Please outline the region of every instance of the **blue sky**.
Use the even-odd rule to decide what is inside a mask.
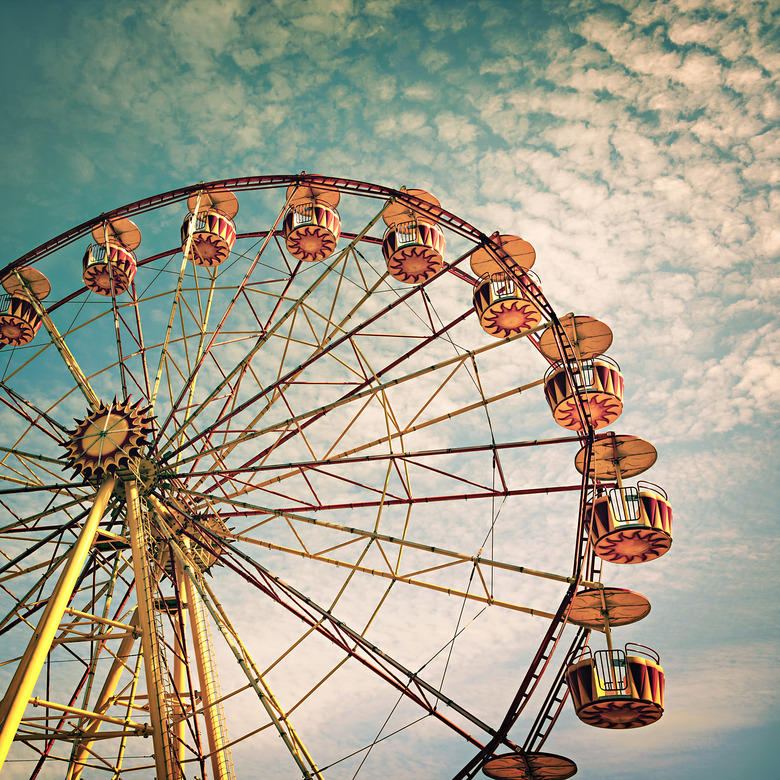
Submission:
[[[667,711],[659,724],[627,733],[603,732],[578,723],[568,708],[545,748],[576,760],[582,779],[773,778],[774,735],[780,721],[778,659],[777,397],[780,390],[778,175],[780,99],[777,0],[747,3],[728,0],[521,2],[428,2],[424,0],[290,0],[275,2],[184,0],[125,3],[34,1],[4,5],[0,51],[4,80],[2,175],[3,251],[7,262],[83,220],[145,196],[202,181],[245,175],[309,172],[429,190],[449,209],[486,231],[521,235],[535,246],[545,293],[558,312],[576,311],[606,320],[616,336],[611,352],[626,375],[626,409],[615,429],[647,438],[659,449],[659,462],[647,478],[665,487],[675,511],[675,542],[668,556],[652,564],[614,572],[614,584],[647,594],[654,610],[629,638],[657,648],[667,675]],[[416,761],[435,767],[432,743],[419,739]],[[452,776],[411,770],[398,757],[400,778]]]

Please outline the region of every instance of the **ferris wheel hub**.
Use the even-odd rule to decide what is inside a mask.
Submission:
[[[159,471],[157,463],[147,458],[141,458],[131,462],[130,468],[126,469],[119,469],[116,474],[123,483],[134,479],[137,483],[138,491],[141,496],[145,496],[149,494],[157,484]],[[124,494],[124,487],[119,484],[117,490]]]
[[[121,479],[138,479],[143,461],[141,455],[147,444],[147,437],[151,430],[150,408],[140,401],[133,405],[129,400],[108,403],[102,402],[82,420],[76,420],[76,427],[69,442],[64,445],[67,451],[64,457],[72,469],[87,480],[96,479],[110,475],[117,476]],[[144,484],[153,481],[157,469],[147,460],[139,480]]]

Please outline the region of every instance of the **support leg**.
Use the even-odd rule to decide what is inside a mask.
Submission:
[[[167,708],[170,703],[165,701],[165,671],[161,663],[161,649],[154,619],[153,579],[148,565],[147,532],[141,515],[142,511],[136,481],[126,483],[127,520],[132,548],[138,607],[138,618],[142,633],[143,655],[150,716],[152,726],[157,780],[171,780],[180,776],[180,767],[173,754],[169,729]]]
[[[116,481],[114,476],[104,481],[97,493],[90,513],[75,544],[72,548],[62,572],[34,634],[11,682],[0,707],[0,771],[4,763],[30,697],[44,664],[74,588],[90,550]]]

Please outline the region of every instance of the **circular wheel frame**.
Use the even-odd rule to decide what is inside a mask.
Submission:
[[[404,738],[413,733],[440,747],[445,776],[474,777],[488,758],[502,750],[539,750],[562,704],[559,674],[523,747],[508,737],[562,639],[568,600],[599,564],[586,548],[585,483],[573,469],[570,484],[545,485],[541,440],[568,462],[589,438],[557,429],[544,403],[541,383],[547,362],[538,349],[538,332],[557,319],[541,292],[532,293],[544,321],[534,331],[498,341],[484,334],[471,307],[470,253],[486,250],[513,274],[501,244],[461,218],[409,192],[342,179],[302,175],[225,180],[164,193],[101,215],[44,244],[5,268],[34,267],[52,281],[45,326],[29,345],[0,349],[4,430],[0,498],[6,511],[2,526],[0,646],[8,687],[3,714],[22,707],[9,742],[12,759],[29,762],[31,776],[66,761],[70,780],[113,766],[124,777],[230,775],[230,762],[247,763],[276,777],[385,777],[389,759],[403,776]],[[448,235],[444,270],[421,285],[404,285],[388,276],[381,252],[382,212],[389,202],[432,218]],[[135,220],[143,232],[136,277],[127,293],[111,299],[83,288],[77,242],[105,223]],[[318,263],[299,263],[286,252],[281,232],[288,186],[341,193],[342,234],[334,254]],[[212,269],[183,262],[176,226],[198,190],[238,193],[237,243],[227,260]],[[484,656],[506,633],[534,637],[523,677]],[[542,512],[542,495],[565,501],[571,516],[564,546],[519,506]],[[540,578],[536,560],[525,560],[528,537],[540,538],[544,559],[560,570]],[[581,628],[555,656],[560,665],[588,633]],[[480,694],[496,684],[505,697]]]

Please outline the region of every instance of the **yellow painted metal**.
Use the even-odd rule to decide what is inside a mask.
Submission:
[[[204,580],[200,583],[208,595],[222,622],[233,637],[248,665],[251,669],[257,681],[262,687],[265,695],[273,708],[278,714],[279,721],[285,726],[295,747],[305,758],[312,770],[312,777],[321,778],[320,772],[311,756],[290,721],[288,716],[274,695],[241,639],[209,585]]]
[[[355,448],[341,452],[335,459],[339,457],[348,457],[392,440],[442,422],[481,407],[485,407],[492,403],[502,400],[516,394],[520,394],[543,384],[544,380],[540,379],[535,381],[481,400],[455,410],[446,414],[435,417],[413,426],[407,426],[401,431],[394,433],[390,437],[378,439]]]
[[[469,358],[473,361],[475,356],[484,352],[497,348],[517,339],[524,338],[546,328],[549,324],[545,322],[535,327],[490,343],[478,349],[465,352],[429,367],[395,379],[383,384],[379,384],[327,406],[319,408],[298,416],[279,424],[275,428],[304,419],[321,411],[327,411],[347,403],[351,403],[366,396],[372,396],[384,389],[421,376],[427,374],[454,363],[463,363]],[[223,453],[223,457],[236,445],[250,439],[268,432],[269,428],[259,431],[253,431],[259,421],[271,407],[277,398],[281,395],[281,391],[276,391],[267,404],[246,427],[253,432],[237,439],[221,447],[228,447],[227,452]],[[354,315],[354,308],[332,332],[331,336],[324,340],[322,346],[330,342],[335,334],[342,331],[347,321]],[[202,452],[197,455],[187,459],[182,462],[197,461],[202,455],[214,452],[222,448],[214,448]],[[358,239],[355,239],[344,251],[342,255],[350,251],[354,251],[354,245]],[[333,263],[328,269],[328,273],[337,264]],[[400,435],[412,429],[406,428]],[[357,350],[357,345],[353,343],[353,347]],[[537,384],[542,384],[544,380],[540,380]],[[497,399],[486,399],[489,402]],[[374,287],[380,286],[378,281]],[[380,280],[385,279],[386,273]],[[368,231],[364,230],[361,236]],[[571,313],[565,316],[574,316]]]
[[[215,289],[217,276],[215,270],[211,270],[211,281],[207,301],[206,310],[202,317],[202,323],[200,329],[200,336],[195,361],[195,365],[199,364],[202,358],[206,333],[206,329],[210,315]],[[196,388],[197,372],[191,375],[190,386],[186,406],[185,420],[181,428],[181,435],[179,444],[183,443],[187,422],[192,413],[194,396]],[[195,271],[195,280],[197,288],[197,271]],[[181,459],[181,452],[177,456],[177,461]],[[200,291],[198,288],[198,301],[200,301]]]
[[[127,698],[126,711],[126,718],[129,719],[135,705],[136,694],[138,682],[140,678],[140,672],[143,659],[143,649],[141,645],[138,652],[131,685],[130,693]],[[116,765],[117,769],[111,780],[119,780],[127,743],[127,736],[122,735],[120,745],[117,754]]]
[[[362,537],[358,537],[368,541],[367,542],[354,564],[348,568],[350,572],[329,606],[332,611],[345,592],[352,579],[353,575],[358,571],[364,570],[361,564],[375,540],[375,537]],[[384,483],[374,526],[374,530],[378,529],[381,521],[381,517],[393,465],[392,462],[388,462]],[[383,551],[380,545],[377,545],[389,568],[392,568]],[[386,413],[385,417],[386,425],[389,433],[389,423]],[[304,543],[296,533],[296,537],[302,545]],[[383,405],[386,400],[383,395]]]
[[[324,346],[331,342],[337,335],[346,332],[346,324],[365,304],[378,289],[380,289],[389,275],[387,271],[378,276],[373,285],[369,286],[360,268],[359,257],[355,250],[353,245],[351,249],[351,257],[345,256],[344,263],[349,262],[354,263],[361,276],[365,292],[352,308],[342,319],[339,323],[333,323],[333,312],[335,308],[336,299],[335,295],[332,308],[327,318],[327,324],[333,327],[331,331],[328,335],[327,328],[321,345]],[[339,281],[339,288],[341,285],[342,279],[340,276]]]
[[[140,633],[137,629],[137,624],[133,618],[130,623],[124,623],[112,620],[71,608],[65,608],[64,613],[85,619],[87,621],[124,629],[130,632]]]
[[[235,780],[231,751],[227,745],[228,741],[224,720],[224,709],[222,704],[212,639],[201,598],[193,583],[193,579],[202,579],[202,575],[189,566],[191,576],[184,576],[193,642],[193,646],[201,689],[202,704],[209,744],[214,780]]]
[[[42,707],[56,710],[87,719],[101,722],[105,722],[124,726],[140,734],[148,734],[150,730],[148,724],[138,723],[133,722],[126,719],[118,718],[102,714],[98,711],[90,711],[35,697],[31,699],[29,703],[36,707]]]
[[[180,465],[200,459],[204,455],[220,452],[223,458],[237,445],[268,434],[325,412],[329,412],[344,405],[353,403],[367,397],[372,398],[387,389],[431,373],[454,364],[458,368],[467,361],[477,355],[533,333],[544,326],[536,327],[502,340],[493,342],[478,349],[464,352],[433,365],[371,387],[347,397],[280,421],[276,422],[270,427],[255,429],[256,424],[271,406],[270,402],[246,427],[248,432],[223,445],[203,450],[197,454],[181,460]],[[403,430],[374,441],[355,449],[340,453],[336,456],[327,456],[327,460],[334,460],[394,439],[444,420],[486,405],[543,384],[545,379],[540,379],[533,382],[480,401],[452,412],[415,426],[407,425]],[[273,481],[277,481],[283,477],[275,477]]]
[[[0,577],[0,584],[14,579],[22,575],[30,574],[41,569],[46,569],[47,573],[57,568],[62,559],[66,557],[67,553],[51,561],[46,560],[32,566],[26,567],[21,567],[7,575]],[[0,628],[11,616],[16,617],[15,611],[11,611],[2,622],[0,620]],[[32,590],[37,590],[41,582],[34,584]],[[9,557],[4,551],[0,551],[3,556],[8,559]],[[25,599],[19,598],[18,603],[26,603]],[[31,625],[27,619],[22,619],[27,625]],[[42,580],[47,578],[46,574]],[[32,604],[27,605],[32,607]]]
[[[127,481],[126,486],[127,523],[131,542],[138,605],[137,614],[142,633],[142,642],[149,711],[153,729],[154,752],[157,780],[169,780],[178,777],[178,765],[172,752],[171,737],[168,727],[168,715],[165,694],[164,671],[160,663],[161,649],[154,619],[153,579],[149,568],[147,553],[148,545],[147,532],[141,513],[140,500],[136,481]]]
[[[223,317],[215,329],[210,342],[206,349],[210,349],[217,334],[221,331],[229,313],[236,302],[245,289],[245,284],[250,278],[258,262],[268,246],[285,214],[293,196],[290,194],[278,215],[272,227],[267,233],[260,246],[253,261],[249,266],[242,282],[237,286],[234,296],[226,308]],[[201,336],[194,370],[189,372],[192,378],[186,409],[188,410],[184,421],[178,431],[180,443],[183,439],[185,431],[194,407],[192,403],[195,387],[195,378],[204,352],[203,345],[205,334],[205,322],[208,321],[217,274],[213,273],[206,314],[203,318],[204,324],[201,329]],[[169,439],[165,444],[166,448],[173,439]],[[181,454],[177,454],[177,463],[181,458]]]
[[[160,354],[160,358],[150,401],[150,408],[154,410],[163,370],[168,353],[170,338],[179,302],[185,272],[195,230],[196,219],[193,217],[189,222],[188,233],[183,253],[182,261],[165,336]],[[203,191],[199,190],[193,215],[198,215]]]
[[[0,707],[0,771],[5,761],[29,700],[47,656],[64,613],[95,537],[99,525],[107,506],[117,479],[111,476],[103,482],[97,493],[91,510],[78,538],[68,555],[67,561],[34,634],[11,682]]]
[[[58,637],[54,639],[52,645],[69,644],[80,642],[90,642],[123,639],[129,636],[136,638],[135,632],[114,632],[106,632],[99,634],[78,635],[69,637],[65,636]]]
[[[8,453],[15,456],[20,459],[22,458],[41,461],[51,463],[61,468],[63,461],[46,456],[42,454],[26,452],[12,447],[8,447],[0,446],[0,452]],[[0,383],[1,386],[4,383]]]
[[[186,654],[183,633],[186,623],[187,609],[181,609],[181,622],[176,621],[174,645],[174,685],[178,698],[174,698],[174,706],[183,710],[183,703],[186,698],[187,679]],[[186,756],[185,745],[186,725],[183,711],[177,711],[174,732],[175,741],[174,748],[180,766],[185,760]],[[183,596],[185,591],[183,587],[186,578],[180,561],[177,558],[174,562],[179,595],[179,599]]]
[[[321,342],[317,342],[321,350],[337,335],[345,332],[345,326],[364,302],[370,298],[371,294],[383,284],[388,275],[386,271],[381,275],[370,289],[366,283],[367,292],[339,324],[332,322],[332,312],[326,319],[327,325],[331,325],[333,329],[330,334],[325,333]],[[248,425],[248,429],[254,428],[260,420],[284,393],[299,374],[294,374],[284,385],[276,388],[266,404]],[[357,256],[354,248],[355,240],[339,255],[339,261],[343,261],[344,266],[348,261],[358,263]],[[277,381],[281,379],[286,354],[292,339],[284,339],[284,351],[279,364],[279,371],[276,377]],[[295,310],[290,327],[291,334],[299,310]],[[303,308],[304,315],[311,329],[315,330]],[[337,288],[341,286],[342,277],[340,273]],[[333,264],[327,269],[328,274],[337,264]],[[298,430],[305,442],[306,440],[299,426]],[[334,295],[333,307],[335,307],[336,299]],[[197,484],[200,485],[203,481],[203,477]],[[357,345],[352,343],[353,347],[357,350]],[[177,462],[181,459],[177,455]],[[365,229],[361,235],[365,234]]]
[[[535,609],[457,589],[437,585],[409,576],[398,575],[394,572],[365,567],[345,561],[338,560],[315,554],[305,552],[259,540],[243,537],[236,537],[244,541],[263,547],[331,564],[348,570],[357,571],[397,582],[401,582],[423,588],[447,594],[455,597],[529,614],[533,616],[550,619],[555,618],[555,614]],[[458,560],[429,569],[432,570],[458,565]],[[549,579],[559,579],[558,574]]]
[[[73,737],[72,732],[68,732],[64,730],[55,730],[49,729],[47,733],[31,734],[24,734],[24,742],[47,741],[61,737],[68,741],[72,740]],[[97,735],[96,740],[101,742],[120,738],[133,737],[138,737],[142,732],[137,729],[131,728],[109,731],[102,731]],[[102,757],[98,757],[96,752],[94,755],[105,765],[115,769],[115,766],[110,764]],[[149,730],[148,724],[135,724],[138,726],[144,727]],[[39,705],[44,705],[43,701],[39,700]]]
[[[291,728],[286,728],[280,716],[285,717],[282,710],[275,710],[273,696],[269,697],[263,688],[265,684],[244,646],[222,612],[212,602],[213,594],[209,588],[210,600],[206,600],[207,587],[199,570],[194,566],[186,548],[182,548],[170,532],[165,520],[169,514],[159,500],[152,496],[151,500],[160,518],[160,529],[167,538],[174,555],[182,562],[186,575],[188,607],[192,621],[195,646],[199,645],[199,639],[195,634],[196,615],[192,612],[192,604],[207,608],[269,716],[305,778],[322,778],[307,753],[304,753],[314,772],[313,775],[303,761],[300,741]],[[222,740],[218,751],[212,748],[212,767],[215,755],[222,754],[228,758],[229,780],[235,780],[222,708],[222,699],[219,691],[215,665],[211,675],[216,683],[213,698],[201,679],[204,715],[211,708],[221,717],[220,729]],[[208,655],[199,656],[204,660],[213,656],[213,648]],[[206,627],[205,610],[200,615]],[[222,775],[216,774],[215,780],[222,780]],[[200,660],[198,660],[199,676],[200,672]],[[185,538],[185,546],[190,544]],[[208,633],[208,643],[212,642]],[[207,705],[207,697],[212,701]]]
[[[379,438],[359,446],[328,457],[328,461],[335,461],[341,458],[349,457],[357,453],[380,445],[389,443],[403,436],[445,421],[512,396],[525,392],[544,383],[544,379],[540,379],[518,387],[454,410],[446,414],[427,420],[416,425],[407,425],[403,430],[397,431],[385,437]],[[341,405],[347,401],[339,401],[334,403],[277,423],[267,429],[255,430],[237,437],[232,442],[200,451],[199,453],[182,460],[181,464],[197,460],[206,455],[230,450],[237,445],[266,434],[274,430],[279,430],[301,419],[309,418],[319,413]],[[374,393],[383,388],[374,388],[370,391]],[[385,386],[398,383],[389,381]],[[357,393],[351,400],[358,399]]]
[[[170,541],[175,553],[177,580],[184,589],[193,640],[193,648],[201,691],[202,709],[205,721],[214,780],[235,780],[235,776],[227,731],[212,640],[202,601],[194,582],[202,581],[202,576],[193,564],[187,549],[182,549],[170,535],[168,524],[172,518],[171,512],[156,496],[150,495],[149,500],[158,517],[161,528]],[[185,546],[189,547],[189,540],[184,539]]]
[[[70,351],[61,335],[48,314],[45,308],[38,299],[29,289],[26,283],[21,276],[18,269],[14,269],[14,273],[26,295],[27,299],[40,317],[43,324],[56,348],[59,352],[85,398],[93,410],[97,408],[99,402],[97,396],[91,387],[87,378],[81,370],[75,358]]]
[[[86,739],[75,746],[73,757],[66,780],[78,780],[81,776],[84,766],[102,722],[112,722],[117,721],[121,724],[125,723],[125,719],[110,719],[104,716],[113,698],[122,673],[126,667],[126,663],[136,638],[137,614],[134,613],[129,626],[134,631],[126,635],[117,651],[111,667],[106,677],[95,707],[95,711],[89,716],[91,721],[83,730]],[[72,614],[85,614],[72,610],[67,610]],[[112,623],[116,621],[100,621]]]
[[[238,372],[243,372],[263,345],[273,338],[287,319],[297,313],[298,309],[304,306],[306,301],[316,288],[328,278],[330,274],[369,231],[382,215],[381,210],[339,254],[334,261],[327,266],[322,273],[273,326],[263,333],[249,352],[232,371],[227,374],[193,413],[189,419],[188,424],[193,422],[203,409],[209,408],[210,402],[222,392]],[[172,443],[177,440],[183,427],[179,427],[171,433],[158,449],[158,455],[163,454]],[[253,427],[258,419],[264,414],[265,410],[261,410],[258,416],[251,422],[247,424],[249,428]],[[243,440],[239,439],[226,445],[231,449]],[[188,458],[180,462],[185,463],[193,458]]]
[[[472,556],[431,545],[360,529],[332,523],[289,512],[279,512],[278,516],[308,524],[355,535],[361,537],[366,537],[400,546],[441,555],[462,562],[469,562],[486,567],[510,571],[569,584],[577,582],[584,587],[599,589],[604,587],[599,581],[579,580],[573,577],[534,569],[520,565],[507,563],[479,556]],[[311,553],[305,550],[298,551],[293,548],[277,547],[264,541],[254,539],[245,533],[237,534],[222,532],[224,537],[290,553],[305,557],[315,558],[317,554]],[[224,499],[228,503],[234,503],[239,506],[258,508],[251,505]],[[347,565],[347,561],[333,561],[339,566]],[[269,508],[269,515],[278,514]]]
[[[105,258],[109,279],[109,285],[116,341],[118,363],[120,367],[119,375],[122,387],[122,397],[127,399],[128,395],[125,376],[123,353],[122,355],[122,343],[120,334],[119,317],[114,284],[113,271],[113,264],[110,259],[108,225],[108,221],[103,222],[104,236]]]

